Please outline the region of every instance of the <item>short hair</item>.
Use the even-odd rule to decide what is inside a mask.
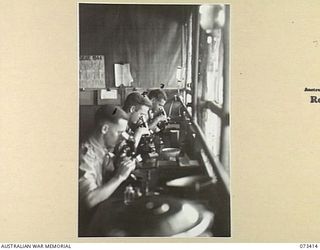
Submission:
[[[148,96],[150,100],[154,98],[159,101],[162,99],[165,99],[163,100],[167,101],[167,96],[165,92],[163,90],[159,89],[153,89],[155,90],[151,90],[148,95]]]
[[[95,126],[98,127],[102,127],[105,122],[109,122],[115,124],[117,124],[118,123],[120,119],[128,120],[130,118],[129,117],[120,107],[112,105],[103,105],[96,111],[95,116]]]
[[[134,93],[131,93],[127,96],[125,101],[124,103],[123,110],[127,112],[129,111],[132,106],[141,106],[143,105],[148,107],[152,107],[152,104],[149,98],[148,97],[141,94],[137,92],[132,92]]]

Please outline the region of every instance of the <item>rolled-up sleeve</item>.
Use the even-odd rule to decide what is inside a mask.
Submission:
[[[98,187],[97,180],[97,176],[93,169],[90,169],[90,165],[89,165],[85,162],[80,165],[80,172],[82,172],[82,175],[79,180],[79,185],[80,199],[83,200],[87,196],[89,192],[97,188]]]
[[[79,195],[80,200],[82,200],[86,198],[89,192],[95,189],[99,186],[99,179],[101,179],[101,174],[97,173],[97,166],[95,165],[99,164],[92,150],[88,149],[90,150],[84,154],[80,155],[79,177]]]

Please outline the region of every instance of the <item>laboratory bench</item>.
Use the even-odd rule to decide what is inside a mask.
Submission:
[[[164,146],[157,156],[143,161],[139,163],[133,173],[134,178],[128,178],[111,197],[98,205],[91,219],[86,236],[113,237],[201,237],[221,236],[226,237],[230,236],[230,198],[216,176],[211,174],[210,178],[205,170],[204,162],[200,155],[201,146],[197,140],[193,129],[179,123],[169,125],[162,134]],[[173,154],[165,155],[166,149],[173,150]]]

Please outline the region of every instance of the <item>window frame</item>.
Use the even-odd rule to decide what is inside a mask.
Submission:
[[[230,126],[229,101],[229,54],[229,19],[230,15],[229,6],[225,5],[226,24],[221,28],[222,32],[222,42],[224,51],[223,70],[222,74],[223,76],[223,102],[221,106],[212,101],[203,99],[199,95],[198,87],[202,87],[199,83],[199,54],[200,34],[199,11],[199,6],[195,7],[192,13],[192,62],[191,66],[192,74],[191,90],[186,84],[185,89],[186,95],[191,94],[192,98],[192,102],[187,104],[186,97],[184,102],[180,101],[184,106],[194,128],[197,133],[199,138],[203,145],[203,148],[216,174],[221,178],[226,189],[230,194],[230,173],[225,169],[229,169],[229,137],[227,138],[226,130],[229,130]],[[202,114],[209,110],[221,118],[220,147],[220,151],[219,158],[214,156],[205,138],[201,117]],[[186,107],[191,107],[192,111],[191,114]]]

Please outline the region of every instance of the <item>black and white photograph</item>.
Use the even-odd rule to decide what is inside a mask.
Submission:
[[[230,172],[232,167],[230,163],[230,89],[232,85],[229,78],[230,44],[230,6],[223,4],[114,4],[78,3],[78,63],[79,105],[79,142],[78,187],[78,237],[232,237]]]
[[[320,0],[281,0],[177,1],[63,0],[2,0],[0,4],[0,174],[0,249],[105,249],[111,246],[113,250],[126,248],[144,250],[161,248],[191,250],[195,249],[254,248],[270,245],[275,249],[304,248],[314,249],[320,247],[320,184],[319,180],[320,144],[319,116],[320,90]]]

